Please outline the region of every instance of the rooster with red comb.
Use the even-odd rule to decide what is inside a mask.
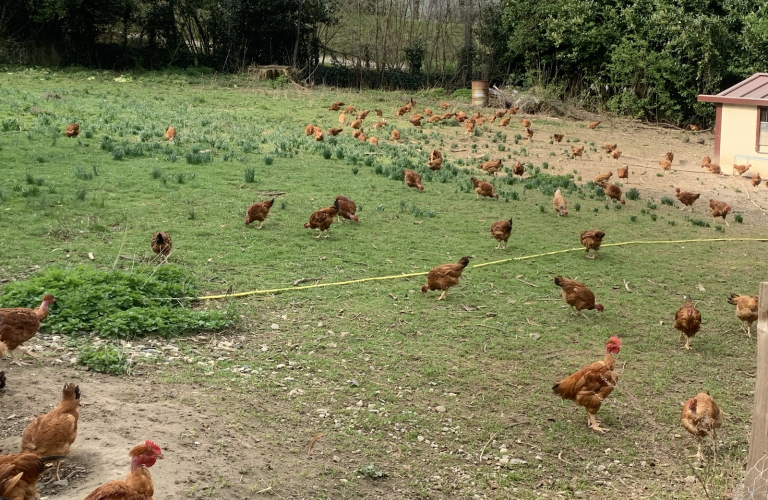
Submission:
[[[163,459],[161,448],[151,440],[147,440],[131,449],[129,453],[131,460],[131,470],[125,479],[112,481],[99,487],[86,497],[85,500],[152,500],[154,489],[151,476],[148,468],[153,466],[157,459]]]
[[[565,399],[573,400],[577,405],[585,407],[588,415],[588,427],[599,432],[604,432],[608,430],[599,426],[596,420],[595,416],[603,401],[610,395],[618,380],[618,374],[612,354],[618,354],[622,344],[618,337],[613,336],[605,343],[605,355],[604,359],[593,363],[566,378],[553,386],[554,393]]]

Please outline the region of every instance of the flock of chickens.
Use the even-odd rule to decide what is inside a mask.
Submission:
[[[0,500],[35,500],[38,496],[37,483],[47,464],[56,463],[55,474],[58,480],[61,460],[65,459],[77,436],[80,401],[80,387],[70,383],[64,386],[59,404],[49,412],[34,419],[22,432],[20,453],[0,455]],[[150,440],[129,450],[130,470],[125,479],[112,481],[99,487],[87,496],[85,500],[130,500],[151,499],[154,492],[151,476],[148,470],[158,458],[163,458],[160,447]],[[10,351],[12,362],[21,365],[25,364],[15,358],[15,351],[34,357],[32,353],[23,348],[20,344],[36,335],[41,323],[48,315],[50,306],[56,299],[51,295],[46,295],[38,309],[12,308],[0,309],[0,358]],[[0,371],[0,389],[5,385],[4,373]]]
[[[76,438],[80,399],[79,386],[66,384],[60,402],[54,409],[31,422],[22,435],[20,453],[0,456],[0,500],[34,500],[37,496],[37,481],[47,464],[55,462],[57,479],[61,460],[65,458]],[[611,394],[619,375],[613,356],[621,351],[621,340],[612,336],[605,345],[605,356],[552,386],[554,393],[586,408],[588,426],[595,431],[605,432],[594,418],[603,401]],[[152,499],[153,489],[149,468],[163,455],[161,449],[150,440],[129,450],[130,469],[125,479],[113,481],[96,489],[85,499]],[[16,356],[16,351],[35,357],[21,345],[35,335],[56,298],[47,294],[37,309],[18,308],[0,309],[0,358],[9,351],[12,363],[24,365]],[[711,434],[716,440],[716,430],[722,426],[723,414],[709,395],[701,393],[685,402],[681,416],[682,426],[698,439],[698,458],[704,460],[701,448],[702,438]],[[433,123],[453,118],[472,133],[475,126],[498,121],[500,126],[507,126],[518,108],[497,111],[489,119],[476,112],[471,118],[463,112],[436,114],[429,109],[413,114],[409,120],[413,126],[420,126],[424,118]],[[331,224],[341,218],[357,222],[355,201],[339,194],[331,206],[314,211],[304,227],[319,230],[317,238],[328,237]],[[603,305],[596,302],[594,293],[583,283],[557,276],[553,283],[562,289],[562,299],[578,314],[584,315],[585,310],[604,311]],[[457,285],[471,257],[465,256],[455,263],[440,265],[429,272],[422,292],[441,290],[438,300],[444,299],[448,290]],[[674,326],[685,341],[684,349],[690,349],[690,341],[700,329],[701,315],[690,297],[686,297],[684,305],[677,311]],[[751,338],[751,324],[757,320],[758,296],[731,295],[727,301],[736,307],[736,315],[745,325],[745,331]],[[245,225],[255,222],[262,228],[275,199],[254,203],[246,209]],[[605,236],[603,230],[588,230],[581,233],[580,240],[589,258],[595,258]],[[495,249],[505,248],[512,233],[513,220],[494,221],[489,230],[498,243]],[[152,250],[165,262],[173,249],[170,235],[162,231],[154,234],[151,241]],[[603,188],[606,197],[623,203],[621,188],[608,182],[613,172],[595,176],[594,182]],[[363,142],[378,144],[378,138],[364,136],[363,122],[369,114],[367,110],[358,113],[351,123],[354,137]],[[491,183],[471,177],[477,197],[498,198]],[[412,170],[404,170],[404,184],[410,188],[424,190],[420,174]],[[558,189],[553,197],[553,208],[558,216],[568,216],[567,201]],[[677,189],[675,194],[684,207],[690,207],[701,195]],[[712,216],[725,218],[731,209],[726,203],[710,200]],[[442,152],[434,149],[429,156],[428,167],[433,170],[440,170],[443,160]],[[501,160],[491,160],[479,166],[484,171],[494,176],[502,167]],[[304,132],[319,142],[324,138],[323,130],[309,123]],[[357,112],[353,106],[347,106],[339,117],[339,124],[346,125],[347,115]],[[401,116],[411,112],[416,103],[412,99],[395,114]],[[529,141],[534,135],[531,122],[523,118],[522,124]],[[701,165],[714,173],[719,173],[719,167],[706,157]],[[621,154],[616,145],[604,144],[605,149],[616,160]],[[65,132],[68,137],[76,137],[80,131],[78,124],[70,124]],[[663,169],[669,169],[674,157],[670,151],[660,163]],[[584,146],[571,146],[573,158],[583,156]],[[512,169],[513,174],[523,176],[523,163],[517,162]],[[168,141],[176,138],[176,130],[170,126],[165,134]],[[618,170],[618,178],[628,180],[628,166]],[[334,137],[342,132],[343,128],[331,128],[326,132]],[[395,128],[389,137],[393,141],[400,140],[400,134]],[[336,102],[329,109],[338,112],[345,103]],[[373,130],[387,125],[385,120],[369,127]],[[553,134],[553,142],[561,142],[564,134]],[[0,371],[0,390],[5,384],[4,373]],[[591,122],[587,127],[594,130],[601,122]],[[758,175],[752,178],[753,186],[761,183]],[[440,101],[441,108],[447,109],[450,104]],[[381,118],[383,111],[376,109],[375,114]],[[734,166],[742,174],[742,166]]]
[[[621,350],[621,340],[612,336],[605,345],[605,358],[587,366],[553,386],[554,393],[586,408],[588,426],[595,431],[605,431],[597,422],[595,416],[603,401],[610,395],[619,377],[613,356]],[[685,402],[681,416],[681,422],[684,428],[698,439],[697,459],[703,460],[702,438],[711,434],[716,440],[716,430],[721,427],[723,418],[721,410],[708,394],[700,393]],[[513,107],[496,111],[489,119],[476,112],[471,118],[464,112],[437,114],[427,107],[422,113],[414,113],[408,121],[418,128],[425,118],[434,123],[453,118],[463,124],[468,133],[473,132],[475,126],[500,120],[499,125],[505,128],[518,109]],[[563,300],[577,313],[584,315],[583,310],[604,311],[603,305],[596,302],[594,293],[583,283],[558,276],[554,279],[555,285],[561,287]],[[465,256],[457,262],[438,266],[429,272],[422,293],[437,290],[442,292],[438,300],[444,299],[448,289],[459,284],[461,276],[471,257]],[[685,341],[684,349],[690,349],[690,341],[700,329],[701,317],[691,298],[686,296],[684,305],[677,310],[674,326]],[[745,332],[751,337],[751,324],[757,320],[758,296],[753,297],[731,294],[727,301],[736,307],[736,316],[745,323]],[[595,258],[605,236],[603,230],[588,230],[581,233],[580,241],[589,257]],[[625,204],[620,186],[609,182],[613,171],[595,176],[593,182],[602,188],[606,198]],[[510,219],[492,223],[490,231],[498,243],[495,249],[506,248],[514,222]],[[377,137],[367,137],[363,131],[363,123],[370,111],[364,109],[351,123],[354,137],[363,142],[378,145]],[[498,198],[491,183],[471,177],[477,196]],[[722,217],[727,224],[726,216],[732,209],[727,203],[712,199],[710,203],[710,212],[714,218]],[[424,191],[421,176],[413,170],[407,169],[403,171],[405,186]],[[567,202],[559,189],[554,193],[553,208],[558,216],[568,216]],[[701,195],[676,188],[676,195],[683,209],[692,205]],[[502,169],[502,159],[483,162],[478,168],[493,176]],[[431,170],[441,170],[444,155],[438,150],[432,150],[427,164]],[[324,137],[322,129],[309,123],[304,130],[306,134],[321,142]],[[615,144],[603,143],[604,150],[618,161],[622,153]],[[675,154],[671,150],[659,164],[665,172],[671,168]],[[714,174],[720,174],[720,168],[705,156],[701,165]],[[338,210],[337,204],[322,211],[329,226]],[[412,112],[416,103],[412,98],[407,104],[397,110],[397,117]],[[526,138],[530,141],[534,134],[530,120],[521,119]],[[339,123],[345,125],[349,114],[357,112],[354,106],[347,106],[339,117]],[[628,181],[630,168],[625,166],[618,169],[617,178]],[[523,176],[525,171],[523,164],[517,161],[511,170],[514,175]],[[572,157],[582,158],[584,145],[571,147]],[[742,176],[751,166],[734,165],[734,169]],[[335,102],[330,106],[330,111],[340,111],[344,102]],[[397,142],[402,136],[395,128],[389,138]],[[565,134],[553,134],[552,141],[560,144]],[[761,181],[758,173],[751,178],[753,186],[757,187]],[[380,121],[369,128],[373,130],[387,125],[387,121]],[[329,134],[335,136],[344,131],[337,127],[328,130]],[[601,122],[590,122],[586,128],[596,129]],[[328,226],[315,226],[311,222],[304,226],[327,230]],[[446,109],[451,105],[441,100],[441,108]],[[376,108],[375,114],[381,118],[382,111]]]

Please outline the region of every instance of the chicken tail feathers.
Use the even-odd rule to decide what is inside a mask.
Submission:
[[[729,304],[734,305],[736,305],[735,298],[739,297],[739,295],[735,293],[731,293],[727,300]]]
[[[558,276],[554,278],[554,282],[556,286],[562,287],[563,285],[562,280],[563,280],[562,276]]]
[[[564,399],[575,400],[576,394],[574,380],[570,377],[563,380],[552,386],[552,389],[554,393]]]

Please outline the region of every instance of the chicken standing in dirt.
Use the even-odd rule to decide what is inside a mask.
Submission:
[[[336,198],[336,202],[338,202],[338,213],[339,221],[343,216],[343,218],[357,222],[359,222],[359,218],[355,215],[356,211],[356,205],[354,201],[347,197],[343,195],[338,195]]]
[[[739,295],[735,293],[731,293],[728,299],[728,303],[736,306],[735,314],[742,322],[742,328],[751,339],[751,324],[758,320],[758,312],[759,296],[757,295],[753,296]]]
[[[495,249],[500,249],[502,241],[504,244],[504,249],[506,249],[508,241],[511,235],[513,220],[509,219],[510,220],[503,220],[495,222],[491,225],[491,232],[492,236],[496,239],[498,243]]]
[[[493,185],[487,182],[479,180],[471,176],[471,180],[475,188],[475,190],[478,200],[481,196],[488,197],[492,197],[498,199],[498,194],[495,193]]]
[[[336,199],[333,206],[318,210],[312,213],[308,222],[304,224],[304,228],[319,229],[320,233],[314,238],[319,239],[324,231],[327,231],[325,238],[329,237],[329,229],[339,211],[339,203]]]
[[[524,165],[519,161],[517,161],[513,166],[513,174],[521,177],[524,175],[525,171]]]
[[[47,463],[64,458],[59,456],[41,458],[33,453],[17,453],[19,454],[0,455],[0,495],[9,500],[36,500],[39,496],[37,489],[37,484],[40,476],[44,470]]]
[[[558,217],[563,216],[568,216],[567,203],[565,199],[562,195],[560,189],[556,189],[553,199],[553,207],[558,216]]]
[[[246,226],[255,221],[259,221],[258,229],[262,228],[263,224],[266,219],[275,200],[271,199],[266,201],[258,202],[249,206],[247,210],[245,221]]]
[[[582,283],[574,280],[566,279],[561,276],[557,276],[554,280],[555,284],[562,288],[562,296],[566,303],[577,313],[579,313],[586,317],[582,310],[591,310],[595,309],[600,312],[604,311],[603,305],[595,302],[595,296],[593,292]]]
[[[167,263],[168,261],[168,257],[172,250],[172,241],[170,235],[165,232],[161,231],[154,234],[151,241],[151,247],[153,251]]]
[[[688,432],[697,438],[698,442],[698,450],[695,457],[704,462],[705,457],[702,452],[702,438],[711,434],[714,441],[717,440],[716,430],[722,426],[723,418],[722,412],[718,406],[708,394],[704,393],[699,393],[693,398],[688,399],[684,405],[681,415],[681,424]]]
[[[34,453],[40,457],[56,455],[65,456],[69,454],[70,448],[77,435],[77,428],[79,416],[80,394],[79,386],[71,383],[65,385],[62,393],[62,397],[58,405],[51,411],[38,417],[27,426],[22,435],[21,446],[21,452]],[[59,470],[61,461],[57,459],[55,472],[57,480],[61,480]]]
[[[10,308],[0,309],[0,344],[4,344],[4,347],[0,345],[0,350],[6,350],[10,352],[12,363],[21,366],[26,364],[16,359],[15,354],[16,350],[31,357],[35,357],[31,352],[20,346],[25,342],[33,337],[39,330],[41,321],[45,319],[48,315],[50,306],[55,302],[54,296],[49,294],[44,296],[41,304],[37,309],[23,308]]]
[[[625,179],[626,183],[628,183],[629,166],[625,166],[620,168],[619,168],[617,172],[617,177],[620,179]]]
[[[731,207],[727,203],[718,201],[711,199],[710,202],[710,207],[711,213],[714,218],[722,217],[726,225],[731,225],[727,222],[726,217],[731,210]]]
[[[595,258],[604,238],[606,232],[599,230],[586,230],[580,234],[580,242],[585,248],[587,256],[593,259]],[[593,249],[595,253],[591,255],[588,252]]]
[[[608,171],[610,172],[602,173],[598,174],[593,177],[593,182],[598,185],[604,182],[606,182],[612,177],[613,173],[612,171]]]
[[[444,299],[448,289],[459,284],[462,273],[465,268],[469,263],[470,257],[466,256],[460,259],[457,263],[451,264],[445,264],[434,268],[427,274],[427,284],[423,285],[421,289],[422,293],[433,290],[442,290],[442,293],[437,300]]]
[[[609,198],[618,201],[623,205],[625,204],[625,201],[621,199],[622,195],[622,191],[620,187],[614,184],[603,182],[598,185],[604,190],[606,198],[606,202]]]
[[[589,365],[556,384],[552,388],[554,393],[564,399],[568,399],[585,408],[588,415],[588,427],[599,432],[604,432],[608,430],[599,426],[595,417],[603,402],[611,393],[618,380],[618,372],[612,355],[620,353],[621,341],[613,335],[605,345],[605,358]]]
[[[135,447],[128,453],[131,458],[130,471],[125,479],[112,481],[99,487],[88,495],[84,500],[153,500],[154,488],[149,468],[155,464],[157,459],[164,458],[160,447],[148,439],[144,444]]]
[[[681,191],[680,188],[675,188],[676,194],[676,198],[682,203],[681,211],[686,207],[690,207],[691,212],[692,210],[692,205],[695,201],[699,199],[700,195],[699,193],[694,193],[685,191]]]
[[[701,325],[701,315],[694,305],[690,296],[685,296],[685,304],[677,310],[675,317],[674,328],[680,331],[680,341],[685,337],[685,344],[684,349],[690,349],[690,342],[699,330]]]
[[[746,172],[751,168],[751,164],[745,165],[740,165],[734,164],[733,166],[733,170],[738,173],[739,176],[743,175]]]
[[[502,159],[496,160],[489,160],[482,163],[479,168],[483,170],[492,175],[499,171],[502,167]]]

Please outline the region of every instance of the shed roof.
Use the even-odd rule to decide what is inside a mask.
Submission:
[[[730,104],[736,104],[760,106],[768,106],[768,73],[756,73],[745,80],[723,91],[716,95],[699,95],[697,101]]]

